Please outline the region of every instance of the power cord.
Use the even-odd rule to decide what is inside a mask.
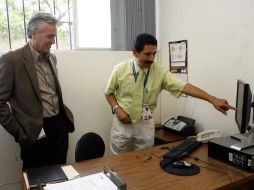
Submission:
[[[238,174],[243,177],[243,178],[247,180],[247,182],[250,182],[249,178],[243,174],[233,169],[229,168],[224,165],[218,164],[210,163],[197,157],[188,156],[188,157],[193,159],[197,161],[201,161],[205,163],[216,167],[220,167],[221,169],[221,167],[228,170],[232,171]]]
[[[220,171],[215,169],[210,168],[208,167],[195,164],[197,166],[202,168],[206,168],[206,169],[220,173],[225,174],[228,176],[230,183],[232,183],[232,177],[229,173]]]

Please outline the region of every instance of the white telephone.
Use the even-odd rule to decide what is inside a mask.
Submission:
[[[201,141],[201,142],[216,138],[217,138],[222,136],[220,130],[216,129],[212,129],[214,130],[208,130],[201,132],[197,134],[196,139],[197,141]]]

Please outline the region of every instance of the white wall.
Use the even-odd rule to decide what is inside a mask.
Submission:
[[[254,14],[253,10],[254,4],[254,0],[163,0],[157,0],[158,10],[159,8],[158,17],[159,22],[158,29],[158,38],[160,42],[161,60],[163,65],[168,66],[169,62],[168,57],[168,41],[188,40],[189,82],[203,89],[217,97],[226,98],[230,104],[235,105],[236,89],[236,80],[240,78],[251,84],[252,91],[254,91],[254,35]],[[196,120],[199,130],[219,128],[226,135],[238,132],[234,119],[234,111],[229,111],[227,117],[216,111],[211,105],[206,102],[192,98],[181,98],[177,101],[172,97],[168,96],[168,93],[162,93],[161,119],[165,119],[169,115],[175,116],[180,114],[192,117]]]

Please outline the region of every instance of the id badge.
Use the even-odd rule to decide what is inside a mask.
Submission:
[[[143,106],[142,111],[142,119],[144,120],[148,120],[152,118],[152,114],[148,106]]]

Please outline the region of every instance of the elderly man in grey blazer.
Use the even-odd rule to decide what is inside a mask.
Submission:
[[[55,164],[65,164],[68,147],[68,132],[74,132],[74,120],[71,111],[64,105],[60,85],[57,77],[56,58],[50,51],[51,45],[55,43],[57,19],[51,15],[47,13],[38,12],[32,17],[28,23],[27,30],[28,38],[31,40],[23,47],[14,51],[11,51],[1,56],[0,61],[0,123],[15,139],[19,144],[21,148],[21,158],[23,162],[23,170],[30,168],[38,167]]]

